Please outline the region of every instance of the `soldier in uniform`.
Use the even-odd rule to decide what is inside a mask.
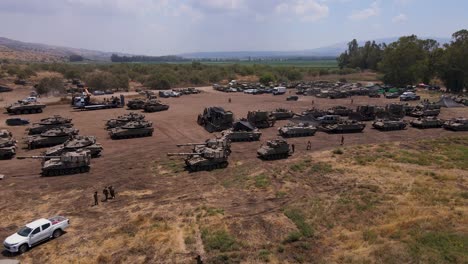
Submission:
[[[231,98],[229,96],[228,102],[231,103]]]
[[[111,186],[109,186],[108,188],[109,190],[111,200],[112,199],[116,198],[115,197],[115,192],[113,187]]]
[[[94,205],[97,206],[98,204],[98,193],[96,190],[93,196],[94,198]]]
[[[105,200],[103,201],[107,201],[108,199],[109,192],[106,186],[103,190],[103,193],[105,197]]]
[[[292,152],[293,154],[295,151],[295,145],[293,144],[291,144]]]
[[[308,140],[306,150],[310,150],[311,148],[311,142],[309,141]]]
[[[200,255],[197,255],[197,257],[195,257],[195,259],[197,262],[197,264],[203,264],[203,263],[202,259]]]
[[[341,144],[339,145],[343,145],[344,143],[344,136],[342,134],[341,140]]]

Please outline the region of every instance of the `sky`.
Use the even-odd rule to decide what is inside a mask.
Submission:
[[[163,55],[202,51],[286,51],[312,49],[342,42],[347,42],[355,38],[359,40],[368,40],[414,34],[423,37],[438,37],[449,38],[451,34],[461,29],[468,28],[468,1],[464,0],[0,0],[0,36],[23,41],[96,50],[149,55]]]

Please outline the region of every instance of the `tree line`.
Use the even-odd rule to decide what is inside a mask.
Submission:
[[[114,62],[173,62],[188,61],[188,60],[181,57],[172,55],[166,56],[120,56],[116,54],[112,54],[111,57],[111,61]]]
[[[448,90],[455,93],[462,92],[468,85],[468,30],[461,30],[453,33],[451,42],[441,46],[436,40],[430,39],[420,39],[414,35],[401,37],[396,41],[387,45],[368,41],[364,46],[359,46],[355,39],[348,43],[348,49],[337,58],[338,63],[340,68],[356,68],[360,70],[366,69],[377,70],[383,74],[382,80],[386,83],[398,86],[403,86],[419,82],[430,83],[434,78],[438,78],[443,81]]]

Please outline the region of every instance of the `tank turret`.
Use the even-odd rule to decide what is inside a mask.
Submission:
[[[109,129],[114,128],[125,125],[125,124],[129,122],[134,121],[144,120],[145,118],[146,117],[142,114],[133,112],[130,112],[130,113],[123,115],[116,117],[118,118],[113,119],[109,119],[106,123],[106,128]]]
[[[422,117],[410,121],[411,126],[421,129],[434,128],[439,128],[443,126],[444,122],[444,121],[435,117]]]
[[[73,128],[66,128],[61,127],[57,128],[53,128],[44,132],[38,135],[27,136],[26,143],[29,149],[54,146],[57,145],[62,144],[73,136],[78,134],[80,130]]]
[[[67,152],[75,151],[81,149],[88,150],[93,158],[100,156],[103,149],[102,145],[96,142],[96,137],[92,136],[75,136],[63,144],[49,148],[44,153],[45,156],[55,156],[60,155]]]
[[[125,139],[130,138],[147,137],[152,136],[154,129],[152,126],[152,122],[141,120],[137,120],[139,121],[133,121],[129,122],[122,126],[114,128],[112,128],[109,132],[111,139]]]
[[[17,141],[12,137],[12,133],[9,131],[4,129],[0,129],[0,159],[11,159],[16,153]]]
[[[446,121],[443,126],[446,129],[456,131],[468,131],[468,119],[460,117],[461,118],[456,118]]]
[[[59,127],[65,127],[69,128],[73,126],[72,122],[71,124],[72,119],[70,118],[65,118],[59,115],[54,115],[54,116],[42,119],[38,122],[33,124],[28,130],[28,135],[33,135],[40,134],[52,128]]]
[[[90,165],[91,155],[89,151],[78,150],[80,151],[68,152],[63,154],[59,156],[21,156],[16,158],[21,159],[42,159],[42,176],[56,176],[70,174],[75,174],[87,172],[90,170]]]
[[[152,112],[164,111],[169,109],[169,105],[165,104],[164,104],[160,101],[155,99],[151,99],[151,100],[146,101],[143,107],[144,111],[147,112],[151,113]]]

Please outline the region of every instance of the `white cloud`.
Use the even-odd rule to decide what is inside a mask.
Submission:
[[[70,4],[75,5],[81,6],[86,8],[99,9],[109,11],[116,11],[122,13],[141,15],[156,12],[160,12],[169,6],[169,0],[67,0],[66,2]]]
[[[177,17],[180,16],[184,16],[188,17],[193,21],[198,21],[202,19],[203,19],[204,16],[203,13],[189,5],[185,4],[180,4],[175,10],[172,15]]]
[[[215,11],[229,11],[242,9],[246,7],[246,4],[244,0],[191,0],[187,2],[187,4],[202,11],[206,10]]]
[[[329,9],[327,5],[323,3],[319,3],[314,0],[297,0],[286,3],[284,2],[278,4],[275,8],[276,13],[291,14],[298,16],[301,20],[306,21],[316,21],[321,19],[327,17],[329,13]]]
[[[380,9],[378,4],[376,1],[372,3],[370,7],[359,11],[354,11],[348,18],[352,20],[364,20],[370,17],[374,16],[378,16],[380,13]]]
[[[392,22],[394,23],[398,23],[403,22],[409,19],[407,17],[405,14],[401,13],[400,14],[392,18]]]

